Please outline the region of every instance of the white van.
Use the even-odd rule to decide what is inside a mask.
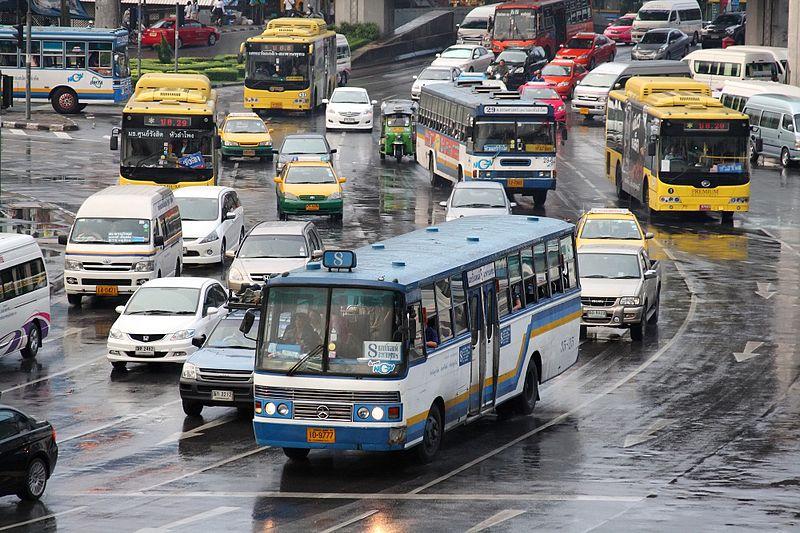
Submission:
[[[690,53],[682,59],[689,64],[693,79],[708,84],[714,96],[718,97],[725,82],[731,80],[754,79],[768,81],[778,81],[778,67],[773,55],[768,52],[759,52],[739,51],[727,49],[702,49]]]
[[[500,3],[485,5],[477,7],[470,11],[458,26],[457,37],[457,43],[487,44],[491,28],[491,24],[494,18],[496,8]]]
[[[69,235],[59,235],[59,243],[66,246],[64,271],[65,289],[70,304],[79,305],[83,295],[114,296],[132,293],[147,280],[180,274],[182,263],[182,227],[178,205],[171,190],[160,186],[128,185],[109,187],[87,198],[78,211]]]
[[[50,313],[50,289],[41,250],[32,236],[19,234],[0,233],[0,312],[0,355],[6,355],[19,350],[24,358],[35,357],[49,331],[51,318]]]
[[[766,94],[780,94],[794,97],[800,99],[800,87],[785,84],[777,82],[757,80],[732,80],[724,83],[719,96],[721,103],[727,107],[742,112],[750,98],[757,95]]]
[[[754,45],[736,45],[730,46],[725,50],[751,52],[766,52],[771,54],[774,58],[778,67],[778,81],[782,83],[787,83],[788,79],[788,49],[784,47],[758,46]]]
[[[646,3],[640,8],[634,21],[631,33],[632,41],[638,43],[647,31],[654,28],[668,28],[679,29],[692,38],[692,45],[699,42],[702,26],[702,12],[696,0],[653,0]]]
[[[346,85],[351,73],[351,50],[346,37],[342,34],[336,34],[337,52],[337,81],[339,86],[343,86]]]

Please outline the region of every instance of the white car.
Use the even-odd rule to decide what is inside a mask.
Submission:
[[[468,181],[463,181],[454,185],[449,200],[440,202],[441,206],[446,208],[446,221],[454,220],[459,218],[484,215],[510,215],[512,207],[517,205],[509,200],[502,184],[494,182]]]
[[[350,129],[373,130],[373,108],[378,102],[370,99],[366,89],[354,87],[337,87],[329,99],[323,99],[323,103],[326,104],[326,129]]]
[[[225,251],[236,249],[244,238],[245,232],[244,210],[235,190],[229,187],[215,186],[182,187],[173,192],[180,211],[183,236],[183,264],[207,264],[224,262]]]
[[[248,233],[228,272],[228,287],[232,290],[239,292],[244,285],[261,284],[272,276],[303,267],[314,257],[320,257],[324,247],[322,239],[313,223],[300,221],[282,222],[263,222],[257,225]]]
[[[440,54],[437,54],[436,58],[430,65],[435,67],[446,66],[457,67],[466,72],[484,72],[488,67],[494,58],[494,53],[480,45],[461,44],[459,45],[453,45]]]
[[[119,306],[115,309],[120,315],[111,327],[107,343],[108,353],[107,357],[115,370],[123,370],[128,362],[153,363],[183,363],[189,355],[198,349],[192,341],[196,337],[200,340],[212,330],[225,314],[223,307],[227,301],[227,293],[219,282],[210,278],[183,277],[179,278],[170,277],[151,280],[139,287],[125,306]]]
[[[458,67],[436,67],[428,66],[418,75],[413,77],[414,81],[411,90],[411,96],[412,100],[418,100],[423,87],[430,84],[454,82],[462,72]]]

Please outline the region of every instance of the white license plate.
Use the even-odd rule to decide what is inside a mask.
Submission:
[[[138,353],[153,353],[155,350],[153,346],[136,346],[135,348],[135,352]]]
[[[355,120],[342,119],[341,122],[341,123],[346,124],[355,124],[358,122]]]
[[[234,401],[233,395],[233,391],[219,390],[212,390],[212,400],[219,401]]]
[[[588,310],[587,313],[587,317],[590,318],[606,318],[607,315],[606,311],[598,310]]]

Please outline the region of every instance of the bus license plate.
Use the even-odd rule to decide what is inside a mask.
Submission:
[[[318,204],[308,204],[305,206],[305,210],[308,211],[318,211],[320,208]]]
[[[243,150],[243,156],[255,156],[255,150]]]
[[[524,180],[521,178],[509,178],[507,181],[507,186],[513,188],[522,188],[524,184]]]
[[[580,114],[584,115],[588,115],[589,113],[589,109],[587,108],[580,108],[579,111]]]
[[[136,354],[149,354],[154,353],[155,349],[154,350],[154,346],[135,346],[134,350]]]
[[[118,286],[98,285],[96,288],[96,295],[101,296],[118,296]]]
[[[311,428],[307,428],[307,442],[312,443],[335,443],[335,429]]]
[[[699,206],[699,210],[702,211],[709,211],[711,210],[711,206],[706,204],[702,204]]]
[[[591,319],[595,319],[606,318],[606,311],[598,310],[587,310],[587,317]]]
[[[221,390],[212,390],[212,400],[217,401],[234,401],[233,395],[233,391]]]

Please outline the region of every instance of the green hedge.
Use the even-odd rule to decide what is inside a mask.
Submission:
[[[379,38],[380,34],[379,27],[374,23],[343,23],[333,28],[337,33],[345,35],[352,51]]]
[[[237,81],[239,78],[238,72],[236,68],[210,68],[203,71],[204,74],[212,81]]]
[[[225,54],[212,57],[178,57],[178,72],[189,74],[205,74],[213,82],[220,82],[241,81],[244,77],[244,66],[239,64],[235,54]],[[174,62],[162,63],[156,59],[142,59],[142,74],[150,73],[174,72]],[[135,60],[131,64],[132,76],[132,81],[134,85],[138,79],[136,75],[137,71],[137,65]]]

